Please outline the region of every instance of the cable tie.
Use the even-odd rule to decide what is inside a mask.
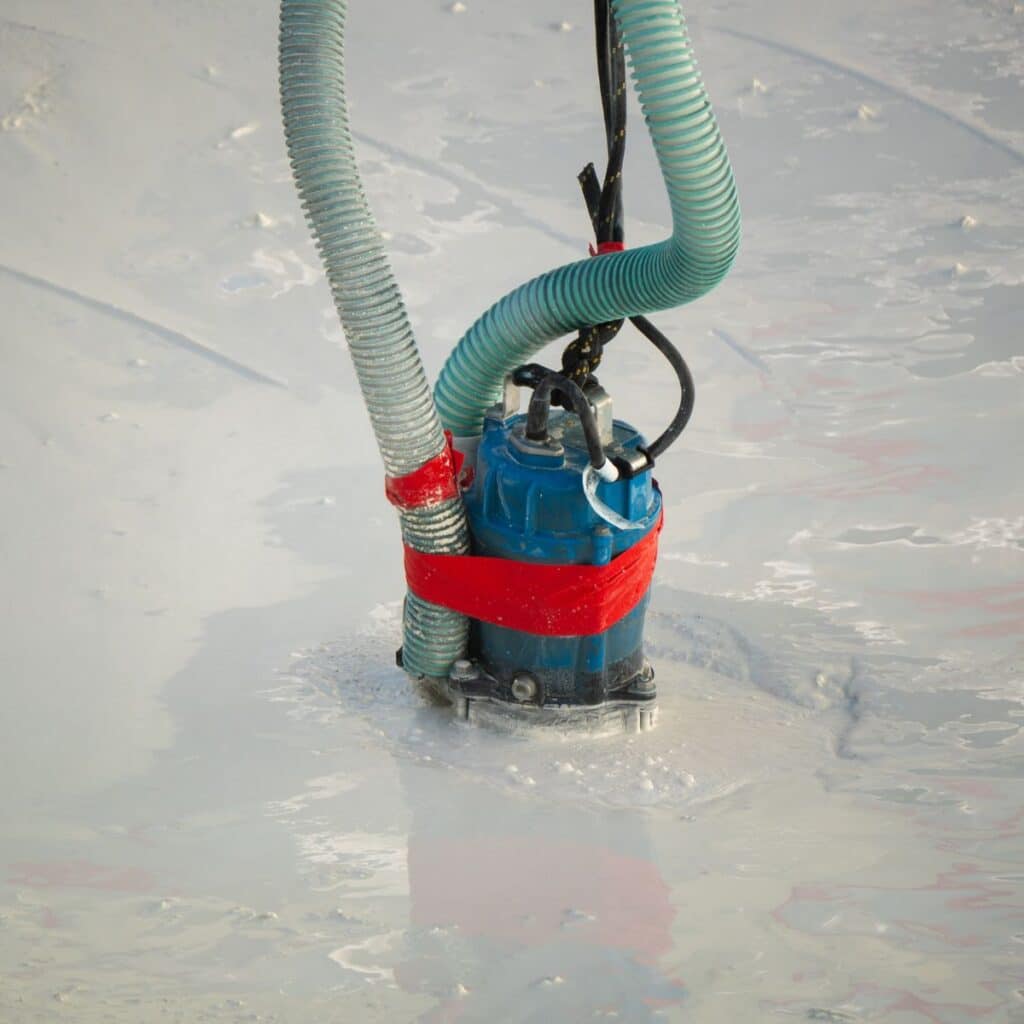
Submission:
[[[591,257],[613,253],[621,252],[625,250],[625,243],[621,241],[606,241],[598,243],[596,250],[591,242],[588,246],[588,250]]]

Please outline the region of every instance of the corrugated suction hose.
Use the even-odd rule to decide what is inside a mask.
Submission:
[[[675,307],[703,296],[724,278],[733,262],[740,239],[740,212],[731,168],[692,49],[678,0],[611,0],[669,196],[673,231],[666,241],[624,252],[579,261],[543,274],[506,295],[482,315],[464,335],[443,368],[434,393],[443,423],[457,436],[471,437],[481,433],[484,411],[498,400],[505,374],[527,361],[548,342],[587,326]]]
[[[440,453],[446,444],[406,311],[363,190],[355,158],[346,102],[344,67],[346,0],[282,0],[279,42],[280,89],[286,140],[297,189],[321,256],[387,474],[403,477]],[[468,619],[409,595],[405,604],[403,658],[406,671],[415,676],[445,677],[452,662],[466,654]],[[399,512],[404,541],[424,552],[465,553],[469,550],[466,520],[460,497],[425,509]]]

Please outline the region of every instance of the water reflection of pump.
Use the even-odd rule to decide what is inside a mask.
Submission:
[[[499,791],[406,761],[401,768],[402,782],[413,815],[408,852],[412,920],[405,955],[394,974],[403,990],[436,996],[439,1006],[424,1021],[577,1021],[606,1017],[633,1022],[656,1020],[653,1010],[682,1003],[686,992],[681,982],[663,975],[658,962],[672,947],[670,929],[675,916],[668,889],[653,860],[643,818],[635,814],[612,815],[527,800],[515,792]]]

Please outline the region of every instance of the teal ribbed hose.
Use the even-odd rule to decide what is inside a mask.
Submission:
[[[633,250],[575,262],[539,276],[505,296],[482,315],[463,336],[443,368],[434,393],[442,421],[457,436],[480,435],[485,411],[499,399],[504,375],[529,359],[548,342],[586,326],[680,306],[707,293],[724,278],[733,262],[740,240],[740,214],[731,167],[692,50],[678,0],[611,0],[668,193],[672,218],[672,235],[665,241]]]
[[[445,441],[402,299],[393,276],[360,181],[350,130],[345,94],[344,61],[345,0],[282,0],[279,43],[280,88],[286,141],[296,185],[319,250],[388,476],[401,476],[411,472],[442,451]],[[414,676],[445,677],[452,662],[466,654],[468,621],[462,616],[408,595],[404,619],[404,666]],[[426,552],[467,553],[468,534],[461,497],[439,505],[399,514],[405,543]]]

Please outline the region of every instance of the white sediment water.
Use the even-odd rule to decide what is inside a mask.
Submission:
[[[393,665],[402,587],[399,535],[346,351],[290,179],[277,109],[275,4],[5,0],[0,11],[0,696],[0,1023],[34,1021],[867,1021],[894,1024],[1024,1021],[1024,662],[1024,94],[1024,18],[1003,0],[917,4],[726,0],[692,9],[693,37],[738,177],[746,235],[733,275],[698,305],[653,317],[690,358],[699,391],[692,425],[657,468],[667,510],[648,633],[661,699],[657,731],[608,739],[507,736],[461,726],[421,698]],[[586,253],[589,231],[574,175],[603,152],[588,3],[351,0],[348,87],[366,182],[432,376],[477,313],[525,278]],[[655,434],[675,409],[674,382],[652,350],[624,332],[601,369],[620,416]],[[652,152],[634,105],[625,178],[628,243],[663,238],[668,215]]]

